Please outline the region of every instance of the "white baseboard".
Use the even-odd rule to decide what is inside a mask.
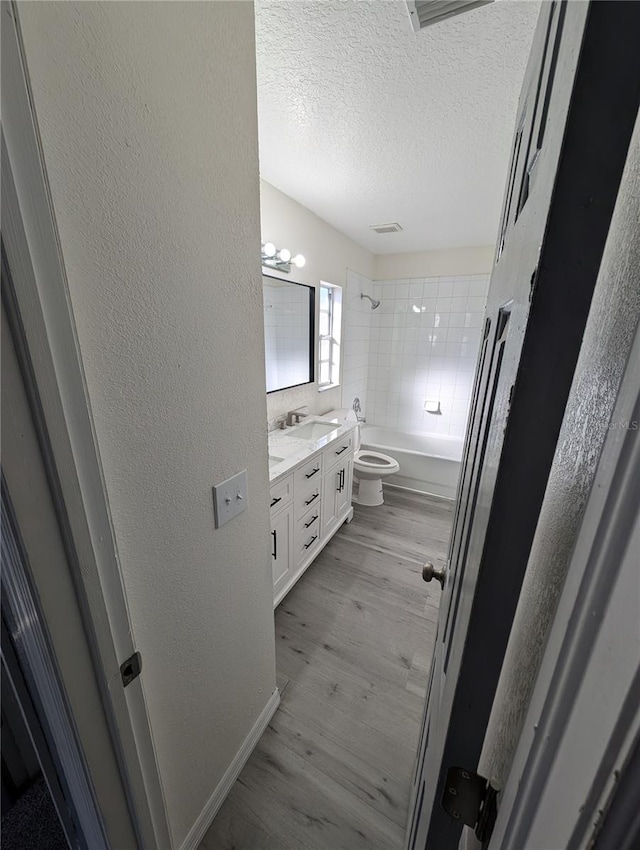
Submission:
[[[280,694],[278,688],[276,688],[217,786],[190,830],[179,850],[196,850],[210,826],[237,778],[278,707],[280,702]]]

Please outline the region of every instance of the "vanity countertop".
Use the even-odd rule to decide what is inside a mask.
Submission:
[[[271,483],[288,473],[297,465],[335,440],[354,431],[357,423],[345,422],[335,418],[318,416],[305,417],[299,425],[288,427],[284,430],[277,430],[270,432],[268,436],[269,464],[269,479]],[[296,430],[314,422],[322,422],[335,423],[336,429],[316,440],[303,439],[295,437]],[[282,458],[279,462],[274,463],[273,458]]]

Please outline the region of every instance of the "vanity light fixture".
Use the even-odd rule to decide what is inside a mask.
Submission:
[[[291,253],[288,249],[284,248],[278,250],[273,243],[268,242],[262,244],[261,255],[262,265],[284,272],[289,273],[292,265],[298,268],[303,268],[306,262],[305,258],[302,254],[298,254],[292,257]]]

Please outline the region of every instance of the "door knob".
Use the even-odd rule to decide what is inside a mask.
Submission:
[[[423,581],[429,582],[435,579],[439,582],[442,588],[444,587],[446,572],[446,567],[437,568],[431,562],[427,562],[423,565],[422,572]]]

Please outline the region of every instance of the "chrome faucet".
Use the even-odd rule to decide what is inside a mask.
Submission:
[[[298,408],[287,413],[286,425],[290,426],[299,423],[301,419],[307,416],[309,414],[305,410],[305,408]]]
[[[353,402],[352,408],[356,416],[357,421],[362,423],[366,423],[366,418],[360,415],[362,410],[361,405],[360,398],[356,397]]]

